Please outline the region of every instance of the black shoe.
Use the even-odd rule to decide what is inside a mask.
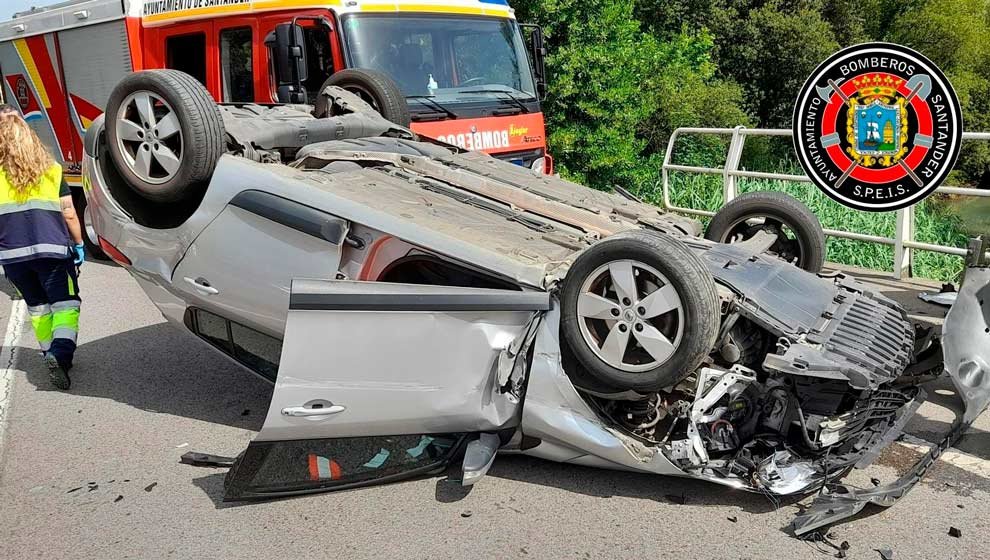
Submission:
[[[69,390],[71,383],[67,370],[60,366],[55,356],[51,354],[46,353],[44,357],[45,364],[49,369],[49,376],[52,383],[58,390]]]

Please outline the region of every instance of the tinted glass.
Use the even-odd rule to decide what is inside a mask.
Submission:
[[[227,328],[227,323],[223,318],[208,312],[201,310],[196,310],[196,324],[198,334],[205,339],[215,345],[223,349],[229,353],[230,346],[229,341],[229,334]]]
[[[253,442],[235,467],[226,490],[228,498],[249,497],[254,494],[327,490],[371,483],[377,481],[387,481],[429,472],[444,465],[459,445],[462,435],[404,435],[399,436],[290,441],[286,442]]]
[[[248,28],[224,29],[220,34],[220,46],[221,68],[223,83],[223,101],[228,102],[251,102],[255,101],[254,90],[252,29]]]
[[[231,323],[231,329],[236,359],[254,371],[261,374],[270,379],[276,379],[282,344],[279,340],[235,323]]]

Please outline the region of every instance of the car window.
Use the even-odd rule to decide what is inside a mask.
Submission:
[[[223,102],[254,102],[253,44],[252,35],[252,29],[248,27],[225,29],[220,32],[220,49],[221,71],[223,83]]]
[[[253,371],[271,380],[277,377],[282,345],[282,341],[278,339],[231,321],[203,309],[191,308],[186,322],[190,329],[199,336]]]
[[[166,59],[166,67],[184,72],[192,76],[206,87],[207,81],[206,60],[206,37],[204,33],[194,33],[190,34],[171,36],[167,38],[165,43]]]
[[[226,490],[228,497],[237,498],[260,494],[273,494],[353,486],[397,479],[427,472],[444,464],[457,449],[463,434],[447,435],[409,435],[269,442],[253,442],[235,467]]]
[[[195,325],[194,329],[197,334],[212,344],[222,349],[227,353],[231,353],[230,338],[227,326],[227,322],[222,318],[214,314],[201,310],[196,310],[195,315]]]
[[[235,356],[237,360],[256,372],[273,379],[277,376],[282,344],[279,340],[235,323],[231,323],[231,333]]]

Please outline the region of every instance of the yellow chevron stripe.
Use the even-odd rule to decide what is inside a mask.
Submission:
[[[14,41],[15,47],[19,54],[23,64],[37,91],[41,102],[45,109],[51,109],[51,103],[44,84],[40,77],[36,64],[25,39],[18,39]]]

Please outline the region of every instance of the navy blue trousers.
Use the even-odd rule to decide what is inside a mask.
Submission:
[[[71,368],[76,346],[81,301],[76,267],[71,259],[42,258],[3,265],[6,276],[19,292],[27,305],[35,333],[42,350],[53,355],[61,366],[66,369]]]

